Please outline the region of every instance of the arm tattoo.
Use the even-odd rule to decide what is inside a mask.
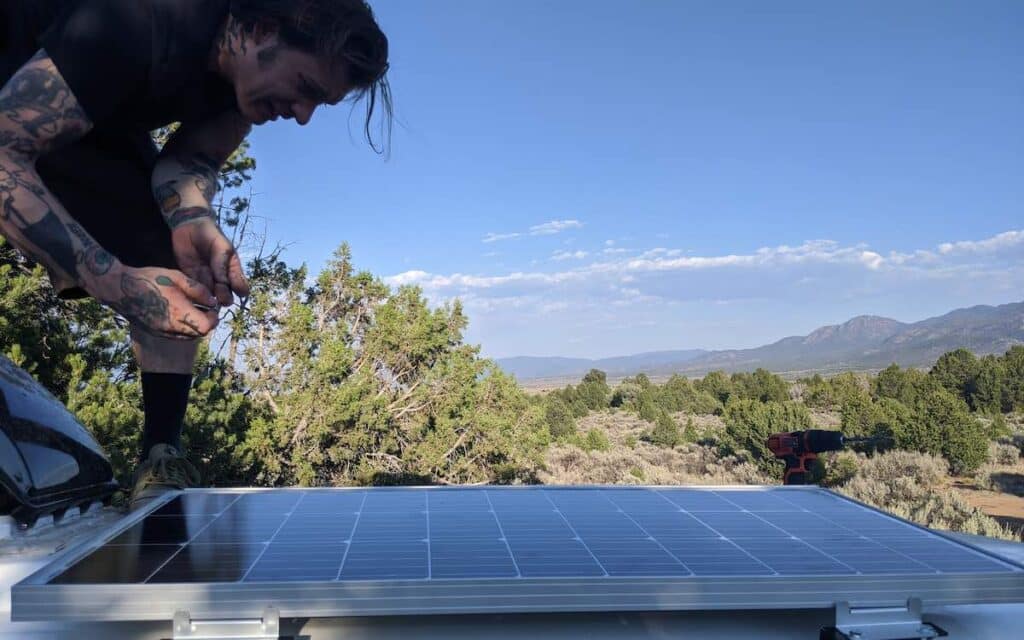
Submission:
[[[217,184],[219,162],[203,153],[174,156],[178,179],[173,179],[162,182],[154,187],[153,195],[169,227],[174,229],[186,223],[199,219],[215,219],[210,204],[217,191]],[[205,202],[205,206],[182,206],[198,202],[197,198],[186,191],[194,186]]]
[[[84,265],[90,273],[99,276],[106,274],[115,262],[111,254],[95,243],[85,230],[75,223],[70,223],[67,227],[70,232],[77,237],[82,246],[82,250],[76,253],[78,263]]]
[[[201,219],[212,219],[212,213],[210,209],[206,207],[187,207],[175,211],[167,217],[167,224],[172,230],[184,224]]]
[[[56,148],[83,135],[91,124],[72,93],[58,73],[51,69],[30,65],[49,57],[41,49],[34,58],[15,74],[0,91],[0,115],[12,123],[19,124],[28,137],[18,141],[17,148],[24,150],[34,150],[37,155]]]
[[[157,186],[154,191],[154,195],[161,211],[165,216],[174,212],[181,205],[181,195],[174,189],[175,181],[170,181]]]
[[[56,265],[68,275],[74,278],[77,274],[76,266],[78,262],[73,243],[67,229],[59,218],[52,210],[48,210],[39,220],[24,226],[20,230],[22,235],[36,247],[48,255]]]
[[[168,310],[169,304],[156,287],[144,279],[131,276],[126,273],[121,277],[121,289],[124,296],[120,301],[117,307],[127,318],[137,320],[147,327],[154,327],[168,324],[169,316]]]

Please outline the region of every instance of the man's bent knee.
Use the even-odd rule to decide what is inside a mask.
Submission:
[[[132,326],[130,330],[133,350],[141,371],[155,373],[174,373],[191,374],[199,345],[199,339],[175,339],[156,336],[142,329]]]

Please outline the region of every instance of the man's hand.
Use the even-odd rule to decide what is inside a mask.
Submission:
[[[233,303],[233,294],[246,297],[249,293],[249,286],[244,275],[239,256],[231,243],[223,234],[212,219],[204,216],[181,224],[172,229],[172,244],[174,253],[180,268],[184,273],[214,292],[217,300],[223,307]]]
[[[127,318],[132,324],[140,327],[153,334],[171,338],[194,339],[206,335],[216,327],[218,322],[217,302],[209,289],[179,271],[155,267],[133,268],[119,264],[101,277],[91,279],[85,286],[90,294]]]

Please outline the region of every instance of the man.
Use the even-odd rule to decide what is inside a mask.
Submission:
[[[47,268],[54,286],[63,297],[92,296],[128,318],[133,347],[141,372],[145,421],[139,465],[133,477],[131,504],[135,507],[169,489],[198,485],[198,475],[181,453],[180,436],[198,342],[218,325],[218,308],[249,292],[236,250],[218,228],[211,207],[220,167],[253,126],[284,117],[306,125],[318,106],[337,103],[346,97],[367,98],[366,135],[378,99],[390,119],[390,91],[386,80],[388,43],[364,0],[2,0],[0,20],[0,232],[17,248]],[[176,121],[183,123],[158,153],[148,132]]]

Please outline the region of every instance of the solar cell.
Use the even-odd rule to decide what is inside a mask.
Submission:
[[[930,584],[909,581],[928,578],[970,602],[972,595],[948,579],[955,575],[990,581],[998,577],[1003,596],[1024,599],[1023,568],[823,490],[810,488],[536,487],[463,487],[229,491],[185,491],[110,534],[66,563],[46,569],[14,588],[15,610],[58,612],[74,607],[73,598],[43,605],[45,590],[94,586],[87,599],[113,599],[131,584],[151,590],[158,585],[201,585],[243,594],[245,589],[281,585],[289,595],[314,585],[337,585],[338,595],[392,584],[419,595],[441,594],[458,602],[442,610],[478,610],[485,593],[491,610],[503,610],[501,594],[521,590],[544,610],[558,610],[560,599],[610,593],[610,587],[640,584],[613,600],[625,608],[675,608],[711,597],[709,589],[741,584],[771,601],[779,589],[813,584],[816,579],[862,594],[865,584],[894,599],[892,584]],[[678,593],[676,602],[652,595],[666,588]],[[565,593],[544,596],[559,583]],[[342,611],[364,611],[346,604]]]

